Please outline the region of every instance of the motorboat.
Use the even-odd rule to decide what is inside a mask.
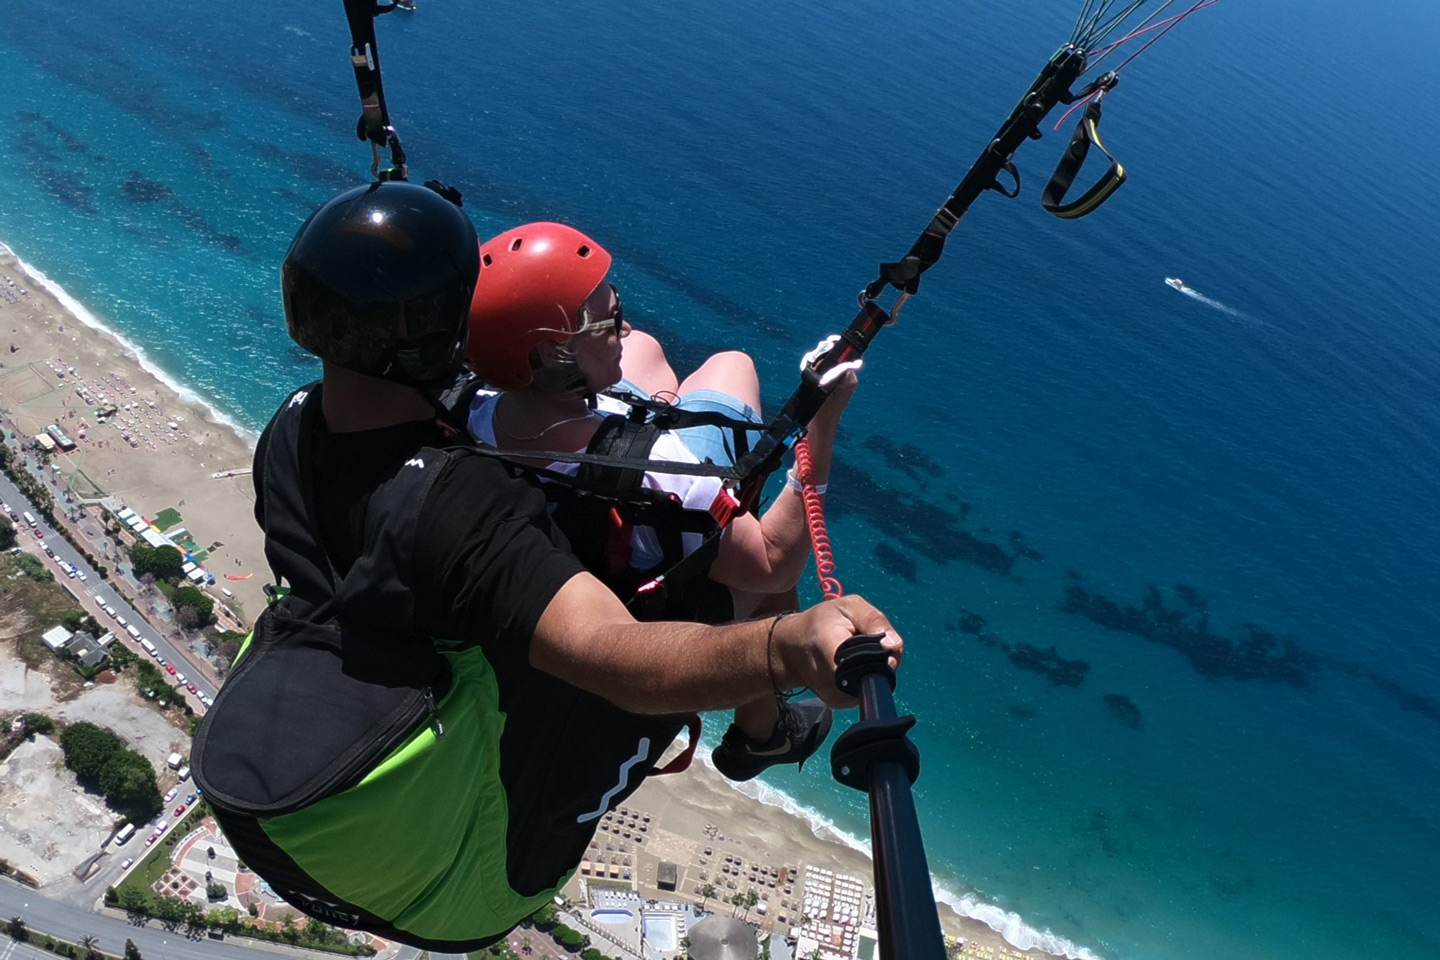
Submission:
[[[1179,291],[1184,291],[1184,282],[1179,278],[1177,277],[1165,278],[1165,284]]]

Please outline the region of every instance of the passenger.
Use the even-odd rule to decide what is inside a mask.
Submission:
[[[596,394],[611,388],[669,401],[679,410],[715,413],[760,425],[760,388],[754,364],[743,352],[718,352],[680,383],[655,338],[632,329],[624,318],[618,290],[606,280],[612,258],[599,244],[573,228],[557,223],[533,223],[503,233],[481,247],[482,267],[471,310],[470,363],[480,379],[504,392],[477,396],[470,410],[470,431],[475,438],[505,451],[599,451],[592,445],[606,417],[626,414],[626,404]],[[791,472],[787,484],[761,519],[749,514],[734,517],[724,529],[706,579],[728,590],[689,588],[684,618],[717,623],[752,615],[765,596],[791,597],[811,553],[800,485]],[[667,554],[666,543],[679,543],[682,557],[699,547],[702,535],[691,532],[676,540],[651,526],[636,525],[630,535],[628,576],[607,576],[596,561],[586,564],[625,596],[681,559]],[[730,429],[700,424],[659,433],[648,459],[733,466],[737,456]],[[711,512],[724,524],[735,502],[718,478],[647,472],[643,486],[672,495],[690,510]],[[853,371],[846,372],[809,427],[812,474],[819,491],[825,490],[839,419],[857,384]],[[556,521],[574,541],[595,537],[578,537],[562,509]],[[547,468],[574,476],[580,464],[557,462]]]
[[[604,813],[625,801],[652,769],[691,711],[726,709],[775,696],[786,685],[807,685],[836,708],[854,705],[834,684],[834,652],[851,634],[888,632],[884,645],[897,665],[904,648],[883,614],[855,596],[821,604],[792,616],[718,627],[681,623],[636,623],[614,595],[558,546],[541,491],[517,470],[471,448],[453,448],[436,419],[432,393],[453,380],[464,354],[479,243],[463,212],[427,188],[392,181],[344,192],[302,225],[281,269],[287,329],[300,346],[324,360],[324,377],[287,397],[261,437],[254,465],[256,513],[282,596],[263,613],[193,743],[194,774],[239,857],[281,897],[315,918],[443,952],[468,952],[495,941],[552,897],[573,872]],[[812,727],[777,730],[793,742],[762,763],[801,761],[819,745]]]

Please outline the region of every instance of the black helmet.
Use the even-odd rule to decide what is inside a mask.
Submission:
[[[470,301],[479,270],[478,239],[471,221],[456,205],[428,188],[404,182],[379,182],[344,192],[313,213],[296,235],[282,266],[283,301],[289,335],[303,349],[345,369],[413,386],[430,386],[451,379],[461,367],[467,338]]]

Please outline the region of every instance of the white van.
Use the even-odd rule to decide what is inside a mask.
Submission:
[[[117,618],[118,616],[117,610],[112,606],[106,603],[103,607],[104,612],[113,619]]]
[[[127,823],[119,832],[116,836],[114,842],[114,846],[120,846],[127,842],[135,832],[135,827],[133,823]]]
[[[226,588],[222,587],[220,592],[228,599],[233,599],[234,595],[233,592]]]
[[[124,630],[136,640],[141,640],[142,638],[139,632],[133,624],[125,626]]]
[[[127,626],[127,622],[123,616],[116,614],[115,617],[117,624],[123,628]]]
[[[28,525],[33,528],[37,526],[37,521],[30,512],[26,511],[23,514],[23,518]]]
[[[140,644],[147,653],[155,654],[157,648],[152,642],[145,638],[140,638]]]

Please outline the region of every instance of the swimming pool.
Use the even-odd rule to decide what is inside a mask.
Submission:
[[[656,950],[662,952],[674,951],[677,947],[677,919],[674,915],[642,913],[643,938]]]
[[[591,919],[601,923],[610,924],[623,924],[631,922],[635,916],[631,911],[617,908],[592,910]]]

